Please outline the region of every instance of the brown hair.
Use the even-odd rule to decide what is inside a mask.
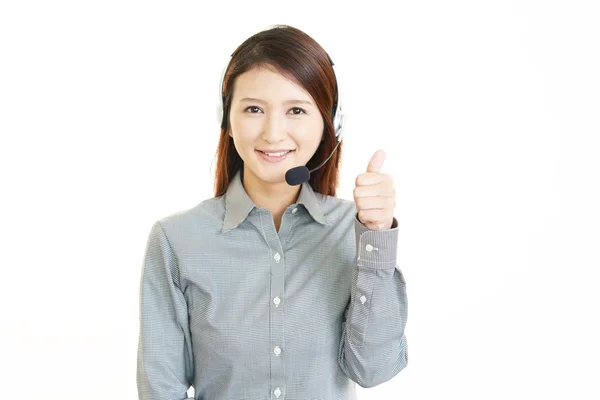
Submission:
[[[233,139],[229,134],[229,113],[235,79],[240,75],[255,67],[272,67],[287,78],[294,81],[306,90],[313,98],[324,120],[323,139],[313,156],[306,165],[311,170],[327,158],[337,143],[332,119],[338,99],[335,74],[331,64],[331,60],[323,48],[310,36],[299,29],[286,25],[275,25],[275,27],[257,33],[245,40],[235,51],[225,73],[223,84],[223,105],[224,125],[221,129],[217,152],[217,165],[215,175],[215,198],[223,195],[238,170],[243,167],[243,161],[234,146]],[[335,196],[338,183],[338,170],[341,158],[342,143],[340,143],[335,153],[322,167],[310,174],[309,183],[314,191],[327,195]]]

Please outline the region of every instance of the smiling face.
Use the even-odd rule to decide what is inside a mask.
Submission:
[[[324,122],[315,102],[308,92],[296,83],[290,80],[271,68],[252,68],[235,79],[229,119],[230,123],[230,134],[233,138],[235,147],[244,163],[244,184],[278,184],[285,183],[285,172],[294,167],[304,165],[312,158],[321,141],[324,128]]]

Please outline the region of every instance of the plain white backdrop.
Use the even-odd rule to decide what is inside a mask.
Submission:
[[[396,213],[400,225],[399,262],[407,283],[409,310],[407,328],[409,363],[395,378],[372,389],[357,388],[360,400],[499,399],[599,399],[599,368],[600,170],[600,11],[594,1],[436,1],[411,2],[273,1],[174,2],[110,1],[3,2],[0,6],[0,92],[2,252],[0,287],[0,399],[137,399],[135,375],[138,328],[138,295],[143,253],[150,227],[157,218],[191,207],[211,196],[218,128],[215,116],[219,78],[227,58],[249,36],[276,23],[290,24],[310,34],[328,51],[338,68],[347,118],[340,196],[351,200],[354,181],[378,147],[388,151],[383,171],[393,175],[398,195]]]

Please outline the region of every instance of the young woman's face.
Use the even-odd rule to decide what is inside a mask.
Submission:
[[[307,164],[316,151],[322,138],[324,123],[321,115],[312,97],[302,87],[270,68],[254,68],[238,76],[235,81],[230,112],[230,134],[233,138],[235,147],[244,162],[244,181],[256,180],[266,183],[278,183],[285,182],[285,173],[291,168]]]

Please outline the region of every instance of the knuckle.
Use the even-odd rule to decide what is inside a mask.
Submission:
[[[358,186],[362,185],[363,177],[362,179],[362,174],[357,176],[355,181],[355,185]]]
[[[360,198],[356,198],[355,200],[356,208],[357,208],[360,215],[361,211],[363,213],[365,212],[361,209],[365,208],[363,206],[363,200]]]
[[[364,211],[360,210],[358,212],[358,216],[361,222],[366,222],[365,213]]]
[[[368,222],[372,222],[372,217],[369,211],[367,211],[363,210],[363,217],[362,217],[364,221]]]

